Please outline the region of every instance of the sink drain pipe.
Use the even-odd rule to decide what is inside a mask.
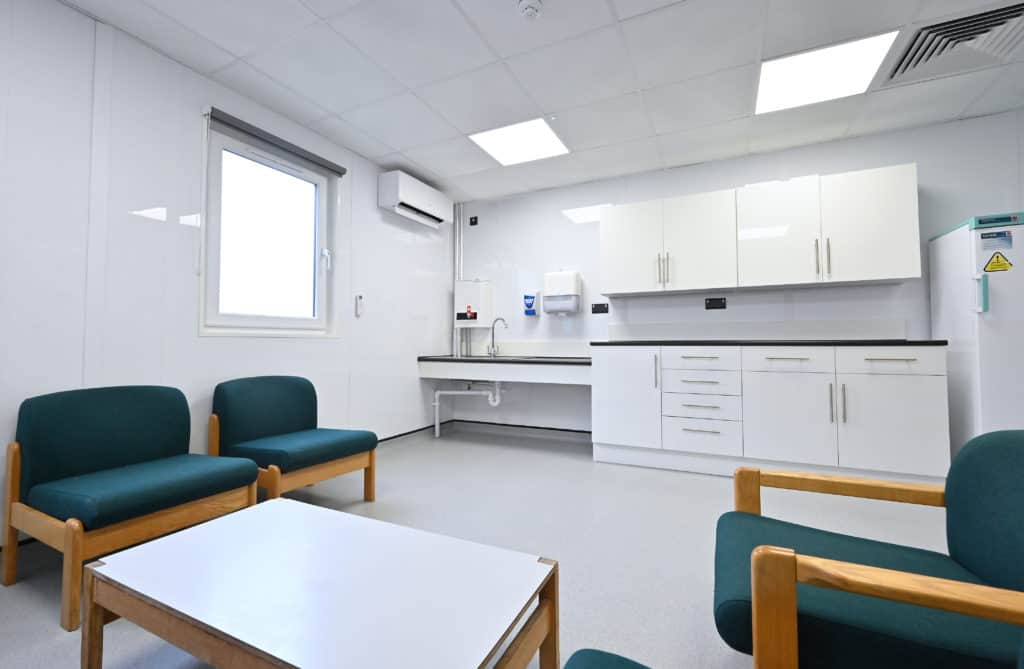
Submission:
[[[434,394],[433,408],[434,408],[434,432],[435,438],[440,438],[440,409],[442,396],[469,396],[486,397],[489,405],[492,407],[498,407],[501,403],[501,381],[495,382],[492,390],[436,390]]]

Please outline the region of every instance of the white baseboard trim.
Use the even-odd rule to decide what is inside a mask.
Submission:
[[[732,477],[738,467],[750,467],[768,470],[793,470],[817,473],[886,479],[888,480],[945,484],[945,478],[887,472],[859,470],[737,457],[696,454],[651,448],[626,447],[608,444],[593,443],[593,458],[597,462],[638,466],[728,477]]]

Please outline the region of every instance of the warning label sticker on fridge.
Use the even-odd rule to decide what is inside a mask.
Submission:
[[[1002,252],[996,251],[991,257],[984,267],[984,272],[995,272],[1008,271],[1014,266],[1010,261]]]
[[[980,235],[982,242],[982,246],[983,250],[990,250],[1013,249],[1013,242],[1012,231],[1005,230],[1001,231],[984,232]]]

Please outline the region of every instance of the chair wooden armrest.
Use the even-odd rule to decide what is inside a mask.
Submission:
[[[754,669],[798,669],[797,608],[796,583],[801,583],[921,606],[1024,626],[1024,592],[1015,591],[797,554],[791,549],[760,545],[753,552],[751,561],[754,653]]]
[[[943,485],[904,482],[800,472],[778,471],[763,471],[751,468],[738,468],[734,474],[735,510],[759,515],[761,511],[761,501],[760,488],[765,487],[778,488],[906,503],[941,507],[945,507],[945,491]]]

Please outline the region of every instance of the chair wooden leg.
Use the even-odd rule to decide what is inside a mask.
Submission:
[[[83,557],[83,525],[78,519],[70,519],[65,522],[63,561],[61,624],[65,630],[74,631],[80,627]]]
[[[248,506],[254,506],[257,502],[257,489],[258,487],[256,482],[254,482],[248,486],[247,495],[247,502]]]
[[[7,451],[5,496],[3,502],[3,532],[2,537],[4,542],[2,572],[0,576],[0,583],[6,586],[11,585],[16,581],[16,571],[18,547],[18,530],[12,526],[13,504],[19,499],[21,466],[20,459],[20,445],[16,442],[9,444]]]
[[[267,483],[267,499],[275,499],[281,497],[281,469],[276,465],[270,465],[267,469],[268,473],[266,477]]]
[[[375,502],[375,471],[376,449],[369,451],[369,462],[368,466],[364,468],[363,472],[364,476],[364,500],[368,502]]]
[[[3,530],[3,540],[4,538],[2,577],[0,583],[5,586],[14,584],[16,581],[17,557],[18,553],[18,532],[14,527],[10,525],[9,518],[5,516]]]

